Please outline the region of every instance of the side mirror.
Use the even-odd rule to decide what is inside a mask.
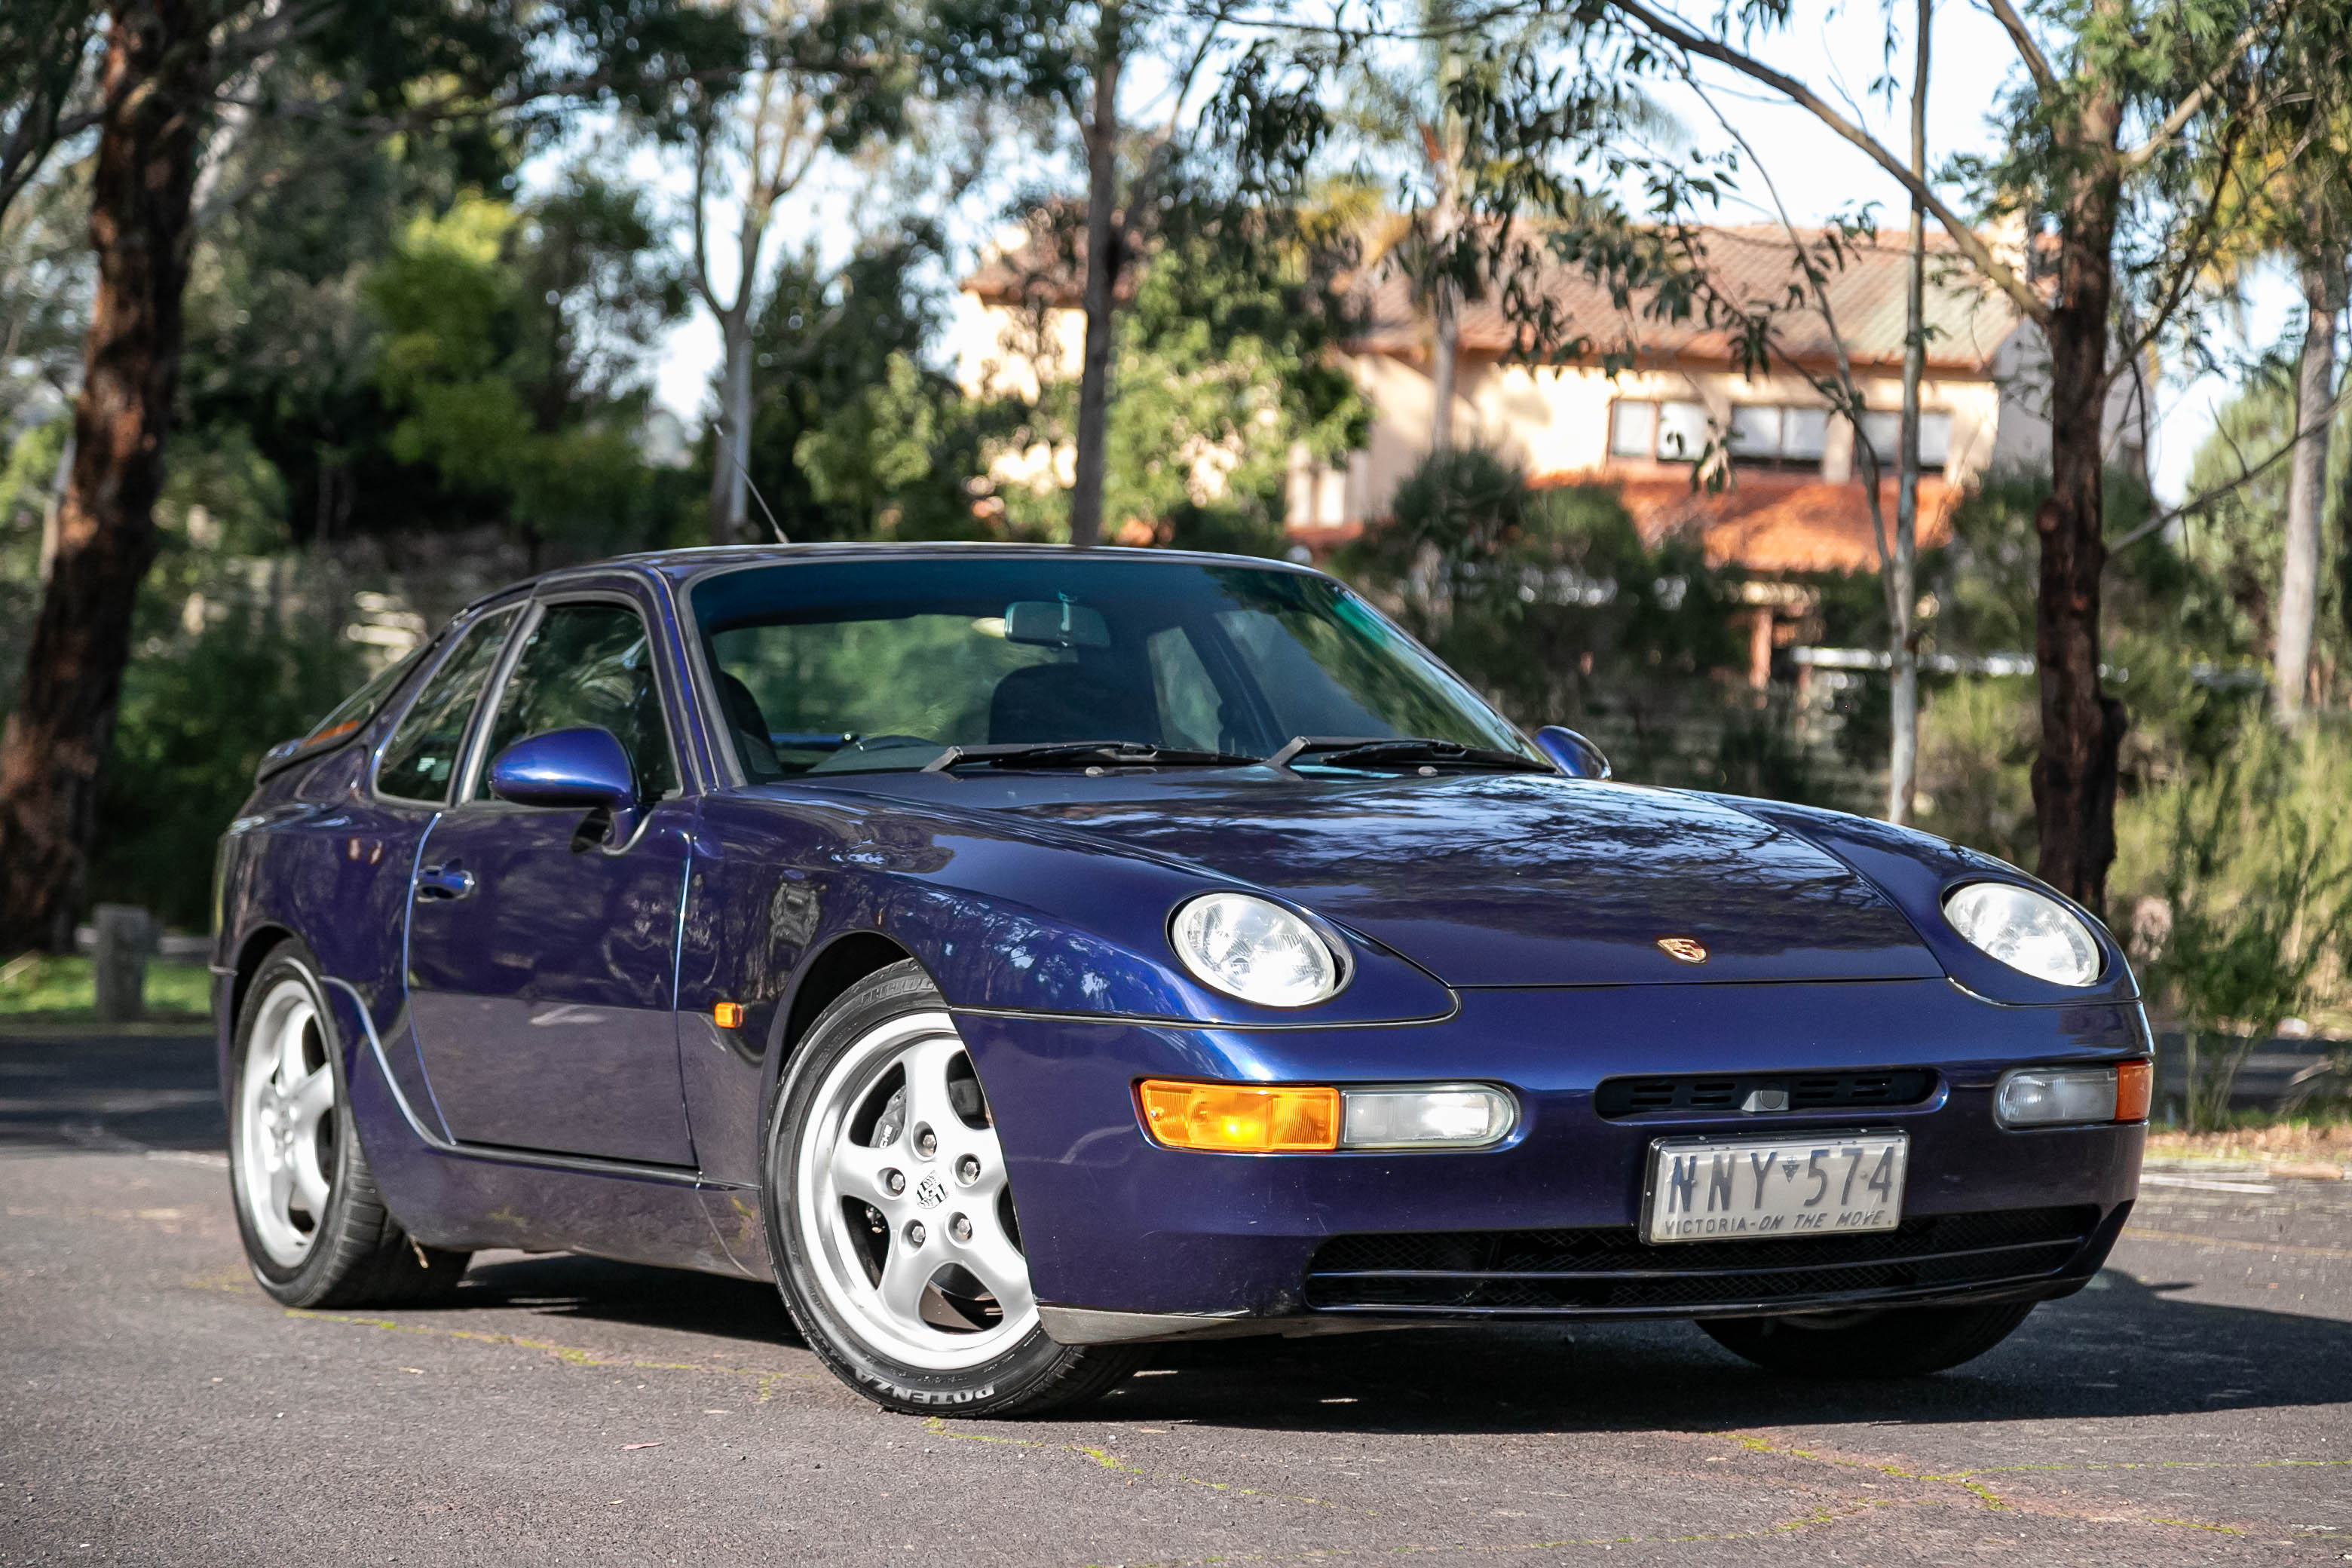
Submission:
[[[547,732],[513,743],[491,763],[488,786],[499,798],[524,805],[604,810],[613,818],[612,842],[625,844],[633,829],[638,799],[633,767],[620,742],[609,731],[596,727],[582,727]]]
[[[1538,729],[1532,737],[1537,747],[1568,776],[1605,781],[1614,776],[1610,763],[1600,748],[1584,735],[1561,726],[1550,725]]]

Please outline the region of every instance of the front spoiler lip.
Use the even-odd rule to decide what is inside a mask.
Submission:
[[[1391,1306],[1328,1307],[1274,1316],[1234,1314],[1157,1314],[1039,1304],[1040,1321],[1048,1337],[1064,1345],[1153,1342],[1264,1336],[1301,1337],[1384,1330],[1463,1327],[1489,1322],[1582,1321],[1630,1321],[1787,1316],[1863,1308],[1980,1305],[2049,1300],[2074,1294],[2087,1283],[2091,1275],[2035,1275],[1978,1283],[1961,1290],[1940,1287],[1871,1289],[1755,1301],[1663,1308],[1501,1308]]]

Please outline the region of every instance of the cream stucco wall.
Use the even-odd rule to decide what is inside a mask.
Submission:
[[[1819,393],[1801,375],[1783,374],[1752,378],[1708,366],[1625,372],[1612,378],[1595,367],[1537,367],[1472,360],[1459,373],[1454,426],[1457,441],[1483,441],[1538,476],[1685,471],[1675,466],[1612,459],[1608,451],[1610,407],[1615,400],[1698,401],[1718,429],[1727,428],[1735,404],[1825,405]],[[1422,367],[1392,355],[1359,353],[1349,362],[1359,387],[1376,412],[1364,450],[1350,458],[1345,485],[1332,485],[1327,473],[1295,473],[1291,492],[1293,525],[1326,528],[1385,517],[1395,489],[1426,454],[1434,394],[1433,380]],[[1945,474],[1960,483],[1980,473],[1995,456],[2006,410],[2002,386],[1989,379],[1937,378],[1922,384],[1922,407],[1952,416],[1952,436]],[[1835,483],[1851,478],[1854,442],[1850,426],[1832,418],[1822,477]],[[1869,376],[1860,381],[1864,399],[1873,410],[1900,408],[1900,379]]]

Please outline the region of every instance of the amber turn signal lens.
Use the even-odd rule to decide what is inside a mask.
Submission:
[[[2152,1063],[2147,1060],[2118,1064],[2115,1121],[2121,1122],[2144,1121],[2148,1116],[2152,1092]]]
[[[1338,1089],[1327,1087],[1271,1087],[1145,1079],[1138,1088],[1145,1128],[1157,1142],[1174,1148],[1243,1152],[1328,1151],[1338,1148],[1341,1101]]]
[[[714,1005],[713,1011],[714,1022],[721,1028],[732,1029],[740,1027],[743,1023],[746,1010],[741,1004],[733,1002],[720,1002]]]

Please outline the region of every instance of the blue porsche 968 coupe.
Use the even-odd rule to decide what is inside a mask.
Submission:
[[[1919,1375],[1976,1356],[2101,1266],[2137,1194],[2151,1041],[2126,959],[2096,920],[2012,867],[1931,837],[1815,808],[1613,783],[1597,750],[1566,730],[1528,735],[1339,582],[1283,563],[1171,552],[906,545],[677,551],[552,573],[482,599],[300,739],[276,748],[219,850],[214,975],[237,1219],[259,1283],[287,1304],[419,1304],[448,1295],[477,1249],[558,1249],[775,1281],[809,1346],[866,1396],[897,1410],[1035,1411],[1099,1394],[1159,1341],[1496,1320],[1689,1318],[1738,1355],[1793,1373]]]

